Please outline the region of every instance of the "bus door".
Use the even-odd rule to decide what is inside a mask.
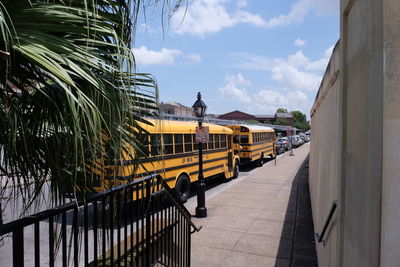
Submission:
[[[233,168],[233,160],[232,143],[232,136],[230,135],[228,135],[228,166],[229,172],[232,172]]]

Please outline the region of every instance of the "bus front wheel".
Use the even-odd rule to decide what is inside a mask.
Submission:
[[[234,173],[232,178],[234,178],[234,179],[238,177],[239,175],[239,170],[240,166],[239,165],[239,161],[237,160],[235,160]]]
[[[186,202],[189,197],[190,193],[190,180],[188,176],[184,174],[183,174],[178,177],[175,187],[175,190],[179,199],[184,203]]]

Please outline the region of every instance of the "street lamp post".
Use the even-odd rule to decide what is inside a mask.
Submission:
[[[196,213],[196,217],[201,218],[207,217],[207,209],[205,205],[205,185],[203,173],[203,168],[202,147],[202,141],[198,142],[199,156],[199,171],[197,189],[197,205],[195,213]],[[199,91],[196,102],[192,106],[194,110],[195,114],[198,119],[199,126],[199,130],[202,126],[202,124],[207,106],[205,104],[201,99],[201,95]]]

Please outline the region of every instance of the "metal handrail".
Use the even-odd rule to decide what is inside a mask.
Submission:
[[[326,220],[322,231],[321,234],[317,233],[315,233],[315,237],[317,238],[318,243],[323,243],[324,246],[326,242],[327,241],[323,239],[327,229],[330,223],[334,213],[337,207],[337,200],[336,200],[334,201],[328,216],[327,220]]]
[[[16,228],[21,227],[25,227],[30,225],[38,221],[41,221],[57,215],[67,211],[71,210],[75,207],[83,206],[86,203],[94,201],[113,194],[116,192],[122,191],[127,188],[148,180],[156,178],[162,184],[170,198],[183,214],[190,224],[195,230],[197,232],[201,230],[202,226],[197,227],[192,221],[189,215],[190,213],[183,204],[177,201],[175,195],[171,189],[162,177],[158,174],[153,174],[148,176],[141,179],[138,179],[132,182],[114,187],[108,190],[102,192],[98,192],[90,195],[84,199],[73,202],[70,202],[55,208],[48,209],[44,211],[22,218],[13,221],[5,224],[0,225],[0,236],[13,232]]]
[[[202,228],[202,226],[197,227],[192,221],[190,216],[188,216],[188,214],[190,215],[190,213],[182,203],[183,202],[178,201],[176,196],[168,185],[165,181],[161,176],[157,176],[158,181],[162,183],[163,189],[174,203],[175,206],[180,210],[184,217],[188,220],[189,224],[193,227],[194,230],[195,231],[190,233],[199,232]]]
[[[92,202],[96,200],[101,200],[101,198],[109,196],[121,191],[125,189],[136,185],[142,182],[153,179],[159,175],[153,174],[137,180],[121,185],[112,188],[104,191],[91,194],[85,198],[77,201],[73,201],[62,205],[58,207],[48,209],[26,217],[21,218],[5,224],[0,225],[0,236],[10,233],[15,229],[19,227],[25,227],[30,225],[38,221],[44,220],[62,213],[84,205],[87,203]]]
[[[63,266],[67,266],[67,257],[72,256],[76,267],[79,263],[84,265],[111,262],[126,262],[144,257],[139,265],[146,266],[156,260],[172,261],[177,260],[184,266],[190,266],[190,235],[199,231],[202,227],[198,227],[192,222],[190,213],[179,199],[179,198],[158,173],[113,188],[105,191],[91,194],[82,199],[53,208],[4,224],[0,226],[0,237],[7,234],[11,234],[12,255],[13,266],[24,266],[24,260],[24,238],[24,228],[28,226],[34,226],[34,258],[36,266],[40,265],[41,250],[47,245],[49,265],[54,266],[57,258]],[[39,223],[48,220],[48,245],[40,241],[40,235],[44,230],[39,228]],[[83,241],[83,257],[80,256],[78,243],[80,234]],[[73,211],[72,224],[67,228],[67,218],[69,211]],[[170,234],[166,231],[173,231],[173,238],[159,239],[161,235]],[[89,236],[93,236],[94,247],[89,249]],[[138,202],[128,206],[128,201],[133,200],[135,195]],[[117,220],[107,218],[109,214],[117,216],[119,212]],[[168,242],[179,242],[177,247],[170,246]],[[58,228],[60,236],[55,240],[56,228]],[[166,249],[164,254],[160,254],[158,246],[161,246],[161,250]],[[71,245],[67,246],[67,238],[70,238]],[[93,212],[89,212],[89,207],[93,207]],[[81,208],[84,214],[78,213]],[[60,257],[56,257],[55,253],[59,253]],[[54,227],[55,222],[60,227]],[[60,247],[60,253],[56,247]],[[93,254],[88,253],[92,249]],[[78,226],[78,219],[81,221]]]

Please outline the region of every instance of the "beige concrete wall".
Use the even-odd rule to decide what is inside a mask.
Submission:
[[[383,172],[382,177],[382,205],[381,228],[381,256],[380,258],[381,266],[400,266],[400,25],[400,0],[385,0],[383,4],[384,32],[383,30],[384,48],[384,61],[383,110],[383,151],[382,168]]]
[[[339,139],[340,135],[339,128],[340,124],[339,103],[339,82],[340,44],[337,44],[334,50],[322,82],[311,112],[311,120],[312,134],[310,160],[310,176],[309,181],[313,215],[314,227],[316,232],[321,232],[333,202],[339,198],[339,181],[340,141]],[[318,256],[319,266],[338,266],[338,255],[339,221],[336,213],[325,238],[326,242],[324,247],[321,243],[316,245]]]
[[[382,176],[382,123],[383,57],[383,49],[382,28],[383,22],[382,1],[372,0],[355,0],[353,1],[342,1],[341,12],[341,41],[342,45],[341,64],[341,84],[343,107],[342,142],[342,164],[341,183],[342,187],[341,210],[341,249],[340,253],[342,266],[379,266],[380,254],[380,226]]]
[[[310,189],[313,211],[313,217],[316,231],[320,231],[331,202],[337,196],[339,205],[335,219],[329,233],[326,246],[317,245],[317,249],[320,266],[400,266],[400,88],[400,0],[341,0],[341,28],[339,56],[340,70],[337,82],[331,86],[327,81],[332,80],[332,73],[328,70],[325,75],[312,110],[312,129],[313,133],[311,151],[310,174]]]

